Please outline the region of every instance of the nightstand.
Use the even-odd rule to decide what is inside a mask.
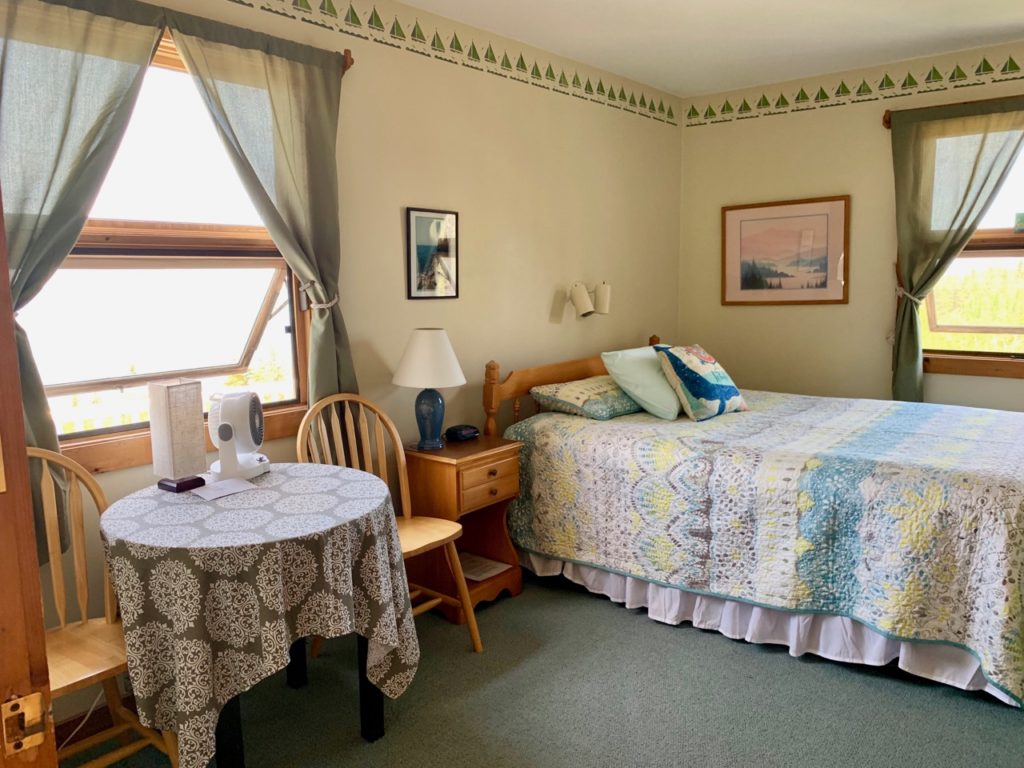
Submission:
[[[467,583],[473,605],[495,599],[505,589],[514,597],[522,592],[522,577],[517,555],[508,533],[506,519],[507,506],[519,494],[519,453],[522,443],[493,436],[483,436],[465,442],[449,442],[440,450],[420,451],[412,444],[406,447],[412,514],[438,517],[461,522],[464,534],[455,542],[458,550],[472,556],[464,559],[472,572],[474,564],[495,571],[504,566],[500,571],[477,580],[466,574]],[[446,594],[455,594],[455,588],[441,551],[433,551],[410,559],[405,563],[410,580]],[[441,610],[454,622],[463,624],[464,616],[460,609],[442,605]]]

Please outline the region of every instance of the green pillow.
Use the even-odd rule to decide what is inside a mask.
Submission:
[[[602,359],[610,375],[621,388],[646,411],[662,419],[673,420],[678,417],[680,410],[680,401],[665,376],[656,350],[652,345],[638,348],[601,353]]]
[[[614,381],[611,376],[603,375],[575,381],[537,386],[530,389],[530,393],[539,404],[549,410],[601,420],[607,420],[619,416],[642,411],[641,407],[624,392]]]

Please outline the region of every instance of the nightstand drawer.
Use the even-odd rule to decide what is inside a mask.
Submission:
[[[461,485],[463,491],[501,479],[518,474],[518,457],[513,458],[460,471]]]
[[[462,514],[517,496],[519,488],[519,480],[518,473],[498,478],[486,483],[469,488],[464,487],[461,496],[460,512]]]

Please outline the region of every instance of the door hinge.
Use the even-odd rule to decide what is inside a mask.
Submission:
[[[39,746],[44,742],[46,731],[46,714],[43,708],[43,697],[41,692],[35,692],[25,696],[14,698],[0,705],[0,719],[2,719],[4,748],[6,756],[10,757]]]

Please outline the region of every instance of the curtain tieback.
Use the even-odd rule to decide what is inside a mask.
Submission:
[[[898,298],[903,298],[911,302],[916,306],[920,305],[923,299],[918,298],[909,293],[901,286],[896,286],[896,294]]]
[[[315,281],[308,281],[300,284],[299,289],[306,294],[308,301],[308,306],[313,309],[329,309],[338,303],[338,297],[337,295],[327,303],[319,303],[314,300],[312,294],[312,288],[317,285]]]

